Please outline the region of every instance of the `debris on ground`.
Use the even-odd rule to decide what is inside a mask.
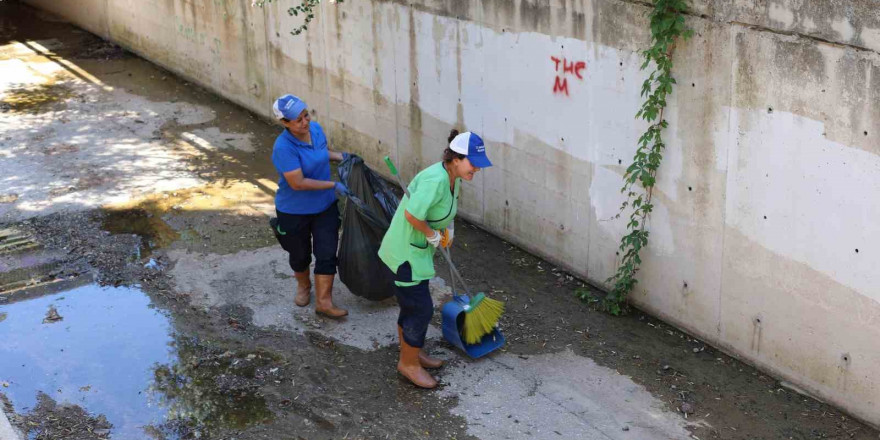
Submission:
[[[52,323],[63,320],[63,317],[58,313],[57,309],[54,305],[50,305],[46,315],[42,322],[45,324],[48,323]]]
[[[91,440],[108,439],[113,425],[102,415],[93,416],[77,405],[59,404],[47,394],[41,393],[37,396],[37,406],[29,412],[19,417],[21,429],[29,440]]]

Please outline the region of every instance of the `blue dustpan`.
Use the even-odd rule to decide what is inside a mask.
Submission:
[[[442,308],[442,329],[444,338],[450,343],[463,351],[471,358],[479,358],[495,350],[500,347],[505,343],[505,339],[498,328],[494,328],[492,332],[484,336],[478,344],[466,344],[461,335],[460,329],[463,327],[466,313],[465,306],[469,304],[470,300],[467,295],[453,295],[454,299],[445,304]]]

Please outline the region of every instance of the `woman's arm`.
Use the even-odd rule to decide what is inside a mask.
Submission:
[[[417,230],[422,233],[427,237],[432,237],[436,232],[430,227],[426,221],[420,220],[412,215],[409,211],[405,211],[405,217],[410,224]]]
[[[340,161],[344,160],[344,153],[335,151],[328,148],[329,158],[332,161]]]
[[[335,188],[336,183],[332,181],[325,181],[307,178],[304,177],[301,167],[298,169],[284,173],[283,176],[290,187],[295,190],[303,191],[326,190]]]

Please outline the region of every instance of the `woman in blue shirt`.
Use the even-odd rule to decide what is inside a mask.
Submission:
[[[289,254],[289,264],[295,275],[298,286],[294,301],[297,306],[303,307],[309,304],[311,285],[309,270],[312,252],[315,257],[315,313],[335,319],[346,316],[348,312],[332,304],[332,289],[337,263],[338,232],[340,224],[336,193],[349,194],[343,183],[331,181],[330,160],[341,161],[348,154],[330,150],[322,127],[316,122],[311,122],[305,101],[288,94],[277,99],[273,106],[273,113],[285,128],[275,141],[272,157],[273,163],[280,177],[275,200],[278,223],[275,231],[281,245]]]

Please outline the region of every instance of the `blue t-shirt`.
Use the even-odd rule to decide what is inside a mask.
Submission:
[[[286,129],[278,136],[275,142],[272,155],[272,161],[280,177],[278,190],[275,199],[276,210],[289,214],[314,214],[322,212],[328,208],[331,204],[337,202],[334,188],[323,190],[295,190],[290,187],[283,175],[287,172],[301,169],[304,177],[315,180],[330,181],[331,177],[327,139],[320,125],[316,122],[310,122],[311,145],[305,143],[294,136]]]

